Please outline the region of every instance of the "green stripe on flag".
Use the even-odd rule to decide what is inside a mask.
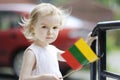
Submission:
[[[70,47],[69,50],[74,57],[83,65],[87,64],[89,62],[85,57],[78,49],[75,45],[74,45]]]

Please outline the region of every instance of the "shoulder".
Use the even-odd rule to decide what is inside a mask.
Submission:
[[[60,49],[53,45],[48,45],[58,53],[63,53],[65,51],[60,50]]]
[[[28,60],[32,59],[32,61],[35,57],[34,53],[31,49],[27,49],[24,54],[24,59],[30,59]]]
[[[25,50],[25,54],[27,52],[29,52],[35,55],[41,50],[41,48],[34,44],[32,44]]]
[[[53,45],[49,45],[49,47],[54,48],[58,49],[57,48],[57,47]]]
[[[54,50],[58,50],[56,51],[60,50],[55,46],[53,45],[49,45],[49,49]]]
[[[34,45],[32,44],[25,50],[24,55],[25,60],[27,59],[25,58],[30,59],[35,59],[34,49]]]

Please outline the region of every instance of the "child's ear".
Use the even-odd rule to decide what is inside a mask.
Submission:
[[[30,25],[30,30],[33,35],[34,33],[34,25]]]
[[[30,25],[30,30],[33,31],[34,29],[34,25]]]

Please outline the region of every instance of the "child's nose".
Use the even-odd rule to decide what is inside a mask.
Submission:
[[[53,32],[53,30],[52,29],[48,29],[48,35],[52,34]]]

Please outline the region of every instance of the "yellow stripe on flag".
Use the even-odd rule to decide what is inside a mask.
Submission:
[[[82,53],[88,60],[89,62],[93,62],[97,60],[98,60],[98,58],[91,48],[90,48],[86,42],[82,39],[82,38],[78,40],[75,44],[76,46]]]

